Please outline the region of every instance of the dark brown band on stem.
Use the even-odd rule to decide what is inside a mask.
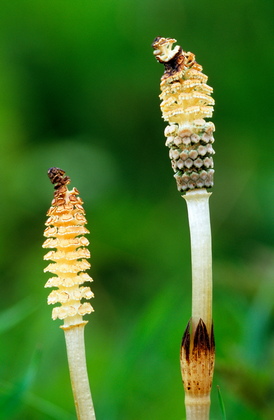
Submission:
[[[185,358],[188,363],[189,361],[190,343],[190,328],[191,320],[190,320],[187,325],[186,329],[184,333],[182,341],[181,348],[183,348],[185,353]]]
[[[204,322],[200,319],[197,326],[194,336],[194,349],[198,349],[196,350],[202,352],[210,351],[210,341],[206,326]]]
[[[213,325],[211,328],[211,334],[209,335],[205,324],[202,319],[200,319],[195,331],[191,335],[191,319],[188,323],[182,340],[181,355],[181,371],[186,394],[197,395],[195,396],[207,395],[210,391],[212,383],[215,354],[215,347],[213,329]]]

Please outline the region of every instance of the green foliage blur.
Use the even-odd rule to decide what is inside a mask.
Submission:
[[[68,371],[63,333],[51,319],[51,308],[46,303],[49,290],[43,288],[47,278],[42,248],[44,224],[54,191],[47,177],[47,169],[56,165],[66,171],[84,201],[89,224],[95,313],[89,316],[86,331],[86,347],[91,387],[98,420],[184,420],[184,396],[179,367],[180,342],[191,311],[191,281],[189,235],[185,202],[177,191],[163,133],[165,127],[159,108],[159,82],[163,69],[153,57],[151,43],[156,36],[175,37],[185,50],[194,52],[213,86],[216,105],[213,120],[216,126],[215,184],[211,199],[214,281],[214,317],[217,352],[212,398],[211,420],[221,420],[223,415],[218,396],[219,385],[227,419],[272,420],[274,416],[274,362],[273,201],[273,94],[270,90],[273,77],[273,3],[269,0],[209,1],[183,0],[47,0],[2,0],[0,10],[0,84],[1,204],[0,385],[0,418],[6,420],[74,420],[75,416]]]

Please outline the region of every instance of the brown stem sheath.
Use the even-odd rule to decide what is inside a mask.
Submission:
[[[192,322],[190,319],[183,337],[181,351],[181,369],[185,392],[185,401],[187,420],[205,420],[209,419],[210,403],[210,394],[214,368],[215,349],[213,327],[209,333],[205,324],[200,318],[200,320],[194,332],[192,330]]]

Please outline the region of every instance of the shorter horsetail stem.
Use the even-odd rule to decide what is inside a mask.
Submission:
[[[165,70],[161,79],[160,90],[162,118],[170,124],[165,128],[166,144],[170,149],[169,154],[178,190],[183,193],[186,201],[189,221],[191,244],[192,276],[192,316],[189,322],[183,338],[181,352],[181,369],[185,392],[185,400],[187,420],[209,420],[210,395],[214,366],[215,350],[212,319],[212,275],[211,232],[209,210],[209,201],[210,193],[205,189],[213,186],[213,157],[214,151],[212,145],[214,141],[213,134],[215,130],[214,124],[204,120],[212,116],[214,101],[211,96],[213,90],[207,83],[207,76],[202,73],[202,66],[197,63],[193,53],[183,51],[180,46],[172,47],[176,40],[171,38],[156,37],[153,43],[154,54],[159,63],[164,64]]]
[[[84,337],[84,328],[87,322],[82,319],[84,315],[91,313],[93,309],[89,302],[82,302],[82,299],[89,299],[94,296],[89,287],[81,285],[84,283],[93,281],[85,271],[91,266],[87,260],[90,256],[88,249],[89,242],[85,236],[89,232],[85,227],[86,221],[82,201],[76,188],[68,190],[70,179],[61,168],[49,168],[48,176],[55,189],[54,197],[47,215],[46,228],[44,234],[47,238],[43,245],[44,248],[56,249],[49,251],[43,259],[53,261],[43,271],[55,274],[47,282],[45,287],[56,287],[48,296],[48,304],[60,303],[61,305],[54,308],[52,312],[52,318],[64,320],[64,325],[61,326],[65,334],[70,374],[77,415],[78,420],[96,420],[90,390],[86,364]]]

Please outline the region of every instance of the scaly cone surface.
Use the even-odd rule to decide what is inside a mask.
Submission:
[[[190,52],[184,52],[179,45],[172,48],[176,40],[171,38],[156,37],[152,45],[156,59],[165,66],[165,71],[162,77],[160,86],[161,90],[160,98],[162,101],[160,105],[162,112],[163,119],[169,123],[165,130],[166,144],[170,149],[169,155],[174,172],[178,190],[182,192],[198,188],[208,188],[213,186],[213,157],[214,151],[212,145],[214,141],[213,134],[215,128],[213,122],[207,122],[203,119],[212,117],[214,101],[211,95],[213,89],[207,85],[207,76],[202,73],[202,66],[195,61],[195,55]]]
[[[63,170],[56,168],[52,168],[47,172],[52,183],[55,184],[55,193],[50,208],[47,213],[48,218],[46,222],[47,227],[44,232],[44,236],[48,238],[43,245],[44,248],[55,248],[45,255],[43,259],[53,261],[43,271],[56,275],[48,280],[45,287],[55,287],[59,289],[51,291],[48,297],[48,304],[61,303],[61,306],[55,307],[52,312],[52,319],[64,319],[64,326],[69,325],[78,324],[82,322],[82,316],[86,314],[91,313],[93,309],[89,302],[81,302],[82,299],[89,299],[94,296],[90,288],[82,285],[83,283],[92,281],[92,279],[85,271],[91,266],[87,260],[90,256],[89,250],[86,247],[90,244],[85,235],[90,232],[85,228],[86,220],[81,198],[77,189],[68,190],[67,186],[70,181]]]

